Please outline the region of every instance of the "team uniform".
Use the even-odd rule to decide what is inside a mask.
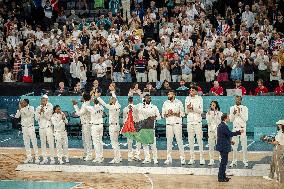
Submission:
[[[85,101],[82,105],[80,110],[77,104],[75,105],[74,106],[75,111],[78,116],[80,116],[80,118],[82,126],[82,137],[84,149],[84,152],[86,156],[84,160],[87,161],[92,159],[92,147],[91,126],[92,128],[91,121],[91,114],[88,110],[87,107],[90,106],[90,101]]]
[[[136,150],[133,149],[133,140],[129,138],[127,138],[128,152],[128,161],[132,161],[135,157],[135,159],[140,160],[140,155],[141,143],[137,142],[136,143]],[[130,110],[128,106],[123,109],[123,123],[125,124],[126,120],[127,121],[129,110]],[[128,105],[134,107],[134,105],[132,104]],[[135,121],[135,115],[133,115],[134,119]]]
[[[93,144],[95,149],[96,157],[93,161],[93,162],[98,163],[102,163],[104,159],[103,156],[103,143],[102,139],[103,135],[103,110],[104,110],[103,106],[99,104],[95,104],[94,106],[86,106],[86,108],[90,113],[91,118],[90,122],[91,126],[91,135],[93,140]]]
[[[191,156],[190,160],[188,164],[192,164],[195,162],[194,147],[194,137],[196,134],[197,141],[199,146],[200,154],[200,164],[205,164],[205,161],[203,157],[203,142],[202,137],[203,139],[202,124],[202,118],[201,114],[203,113],[203,100],[201,96],[197,96],[191,97],[192,96],[187,96],[185,100],[185,107],[187,115],[187,123],[188,139],[190,150],[190,156]],[[193,108],[192,112],[187,108],[190,104]]]
[[[65,116],[64,113],[54,113],[51,118],[51,121],[54,127],[54,135],[56,143],[57,155],[59,164],[63,164],[64,162],[62,161],[63,155],[67,164],[69,162],[68,145],[68,140],[67,133],[65,129],[65,125],[69,122],[68,121]]]
[[[23,137],[26,154],[27,158],[24,162],[25,163],[29,163],[33,161],[30,145],[30,141],[31,142],[34,150],[35,158],[35,163],[39,163],[38,150],[37,141],[35,132],[34,121],[34,107],[28,105],[28,106],[25,107],[18,110],[17,111],[15,117],[16,118],[20,118],[21,116],[21,122]]]
[[[233,150],[233,160],[231,164],[230,163],[230,167],[235,166],[237,163],[237,159],[236,154],[237,156],[237,151],[239,143],[239,140],[241,140],[242,149],[243,153],[243,162],[246,167],[248,166],[247,153],[247,144],[246,127],[246,123],[248,120],[248,109],[246,106],[242,105],[236,106],[238,105],[235,105],[230,108],[230,121],[233,122],[233,132],[238,131],[243,129],[244,131],[240,136],[236,136],[232,138],[232,141],[236,143],[232,146]],[[233,114],[234,110],[237,110],[237,113],[235,115]]]
[[[223,114],[223,113],[219,111],[215,111],[211,110],[206,113],[206,118],[208,125],[208,139],[209,151],[209,155],[210,161],[208,165],[210,165],[208,166],[214,165],[214,148],[216,144],[217,140],[217,128],[218,126],[221,122],[221,117]]]
[[[42,105],[38,106],[36,110],[35,117],[38,122],[39,126],[39,132],[41,143],[41,148],[43,160],[41,163],[44,164],[48,162],[47,156],[46,145],[46,141],[48,142],[50,154],[50,164],[54,164],[55,163],[54,158],[54,138],[52,125],[51,120],[53,109],[53,108],[52,104],[48,102],[46,105],[46,106],[43,107],[44,110],[45,111],[40,113],[41,108],[42,110]]]
[[[114,159],[109,163],[118,163],[121,161],[121,157],[119,144],[118,139],[120,129],[119,120],[120,110],[121,106],[118,102],[118,101],[113,105],[107,104],[99,97],[97,100],[105,107],[108,109],[109,109],[109,133],[111,142],[114,152]],[[115,92],[112,91],[112,97],[116,98]]]
[[[182,102],[179,100],[175,99],[173,102],[169,100],[165,101],[162,108],[162,115],[166,120],[166,128],[167,148],[167,159],[164,164],[168,164],[172,163],[172,156],[171,158],[172,146],[173,138],[175,135],[178,146],[180,154],[181,164],[185,164],[184,148],[183,144],[182,135],[182,118],[184,115],[184,108]],[[166,117],[165,117],[165,113],[166,115],[170,109],[174,113],[180,113],[180,117],[175,116],[173,115]]]
[[[134,111],[132,111],[138,115],[138,121],[141,121],[146,119],[150,117],[156,117],[156,120],[160,120],[161,118],[158,108],[154,105],[153,104],[149,104],[139,103],[134,107]],[[141,163],[150,163],[151,161],[151,159],[149,151],[149,145],[145,144],[143,144],[144,154],[145,160]],[[156,164],[158,163],[157,159],[158,159],[156,143],[156,138],[154,135],[154,142],[155,143],[151,144],[152,154],[153,152],[153,158],[154,164]]]

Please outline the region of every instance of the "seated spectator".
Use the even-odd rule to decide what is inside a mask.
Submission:
[[[240,80],[236,80],[235,83],[235,89],[240,89],[242,91],[242,95],[246,95],[247,91],[246,93],[246,89],[242,86],[242,84]]]
[[[103,88],[99,87],[99,83],[98,80],[94,80],[93,83],[92,90],[91,88],[90,94],[93,98],[96,92],[101,93],[102,93],[102,89]]]
[[[274,93],[276,96],[281,96],[279,95],[283,96],[284,94],[284,83],[283,85],[284,81],[283,80],[279,80],[279,86],[275,88]]]
[[[197,93],[198,91],[198,95],[201,95],[199,96],[203,95],[203,91],[201,87],[196,84],[195,82],[191,82],[190,84],[190,88],[193,87],[197,87],[198,89]]]
[[[263,81],[264,80],[260,79],[257,81],[258,85],[258,86],[255,90],[254,96],[255,95],[266,95],[264,94],[268,93],[268,89],[263,85]]]
[[[163,96],[167,96],[168,92],[171,90],[172,90],[168,81],[166,79],[163,83],[161,88],[160,89],[160,95]]]
[[[65,86],[64,82],[60,82],[59,85],[59,87],[54,93],[55,96],[68,96],[69,95],[68,90],[68,88],[65,88]]]
[[[149,94],[151,96],[156,96],[157,91],[156,90],[153,86],[152,83],[147,83],[145,89],[144,87],[143,94],[141,95],[146,96],[144,95]]]
[[[220,96],[224,95],[223,94],[223,88],[220,86],[218,81],[214,81],[213,85],[214,85],[210,90],[209,95]]]
[[[116,88],[116,85],[113,81],[110,85],[111,88],[115,88],[114,89],[116,96],[120,96],[120,90],[117,86]],[[107,96],[112,96],[111,91],[112,90],[108,89],[106,95]]]
[[[81,83],[79,82],[77,82],[72,91],[69,92],[69,95],[72,96],[81,96],[82,94]]]
[[[141,89],[140,91],[138,83],[134,83],[130,89],[128,95],[129,97],[132,96],[130,97],[135,96],[141,96],[142,94]]]
[[[10,68],[5,67],[4,69],[3,78],[3,82],[13,82],[12,76],[13,78],[13,76],[10,70],[8,69]]]
[[[189,88],[185,86],[185,80],[182,79],[180,82],[180,86],[176,89],[176,92],[178,96],[187,96],[188,94],[188,92]]]

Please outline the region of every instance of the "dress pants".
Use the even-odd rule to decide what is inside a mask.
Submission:
[[[220,151],[221,159],[219,170],[218,175],[218,179],[220,180],[224,180],[226,177],[226,168],[228,161],[228,156],[229,152]]]

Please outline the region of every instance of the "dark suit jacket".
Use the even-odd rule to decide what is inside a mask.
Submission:
[[[236,136],[241,134],[241,132],[239,131],[235,132],[231,132],[225,122],[221,122],[218,127],[217,130],[217,141],[216,150],[220,152],[230,152],[231,150],[231,137]]]

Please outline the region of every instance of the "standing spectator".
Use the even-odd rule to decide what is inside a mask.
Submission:
[[[85,88],[85,86],[87,82],[86,69],[85,65],[81,65],[80,67],[79,78],[80,80],[81,88]]]
[[[94,69],[95,69],[95,72],[97,76],[97,81],[98,79],[99,83],[103,83],[107,80],[106,79],[107,65],[102,61],[105,59],[101,58],[99,59],[99,63],[97,64],[96,65]]]
[[[257,82],[258,86],[255,90],[255,95],[261,96],[266,94],[267,92],[268,94],[268,90],[263,84],[263,80],[261,79],[260,78]]]
[[[147,73],[146,75],[147,67],[147,61],[143,58],[143,54],[139,54],[139,56],[138,60],[135,61],[135,69],[137,82],[147,82]]]
[[[160,81],[165,81],[163,80],[171,81],[171,77],[169,69],[169,64],[168,60],[166,56],[164,56],[164,60],[160,63],[160,70],[161,68],[160,75]]]
[[[243,63],[244,80],[245,81],[254,81],[254,68],[253,61],[250,57],[250,51],[248,50],[246,50],[244,54]]]
[[[64,82],[60,82],[59,84],[59,88],[55,91],[54,95],[57,96],[68,96],[69,95],[68,90],[68,88],[65,88],[65,86]]]
[[[112,63],[112,73],[113,81],[116,82],[122,82],[122,66],[124,61],[123,57],[120,57],[116,55],[115,54],[114,59]]]
[[[279,80],[279,86],[275,88],[274,93],[276,96],[281,96],[279,95],[283,96],[284,94],[284,83],[283,85],[284,81],[283,80]]]
[[[220,53],[219,56],[219,61],[218,59],[219,65],[219,70],[216,72],[218,72],[217,79],[218,82],[227,81],[228,81],[228,72],[227,65],[228,61],[225,58],[223,53]]]
[[[213,85],[215,85],[210,89],[210,93],[213,95],[218,96],[223,96],[223,88],[220,86],[218,81],[214,81]]]
[[[190,60],[188,54],[185,54],[184,58],[181,63],[182,75],[182,79],[186,82],[192,82],[192,73],[193,63],[191,59]]]
[[[53,65],[52,67],[49,61],[45,66],[44,64],[44,67],[42,71],[43,73],[44,78],[44,82],[53,82]]]
[[[196,56],[194,61],[193,68],[194,78],[193,76],[193,81],[197,82],[201,82],[205,80],[204,68],[204,64],[201,61],[200,57],[198,56]]]
[[[40,57],[39,57],[33,61],[32,66],[33,79],[33,83],[39,83],[44,81],[43,78],[43,73],[42,75],[44,63],[43,65],[41,61],[40,62]]]
[[[30,58],[26,58],[24,63],[21,64],[21,71],[22,81],[26,83],[32,83],[33,79],[32,81],[32,66]]]
[[[168,81],[166,80],[164,80],[161,88],[160,89],[160,94],[161,96],[165,96],[169,93],[168,92],[172,90]]]
[[[127,55],[125,58],[124,64],[122,65],[123,69],[123,74],[124,82],[132,82],[132,78],[131,73],[133,66],[131,62],[130,63],[130,59]]]
[[[55,86],[57,86],[60,82],[65,81],[66,81],[66,76],[63,68],[62,67],[62,66],[58,60],[56,58],[54,62],[53,73],[53,81]]]
[[[281,68],[281,64],[280,64],[278,59],[278,55],[274,54],[273,56],[272,54],[272,58],[270,62],[270,81],[277,80],[278,82],[281,78],[281,74],[280,70]]]
[[[216,67],[215,62],[215,58],[213,54],[212,55],[212,51],[210,48],[207,52],[207,57],[205,59],[205,66],[204,64],[205,76],[206,82],[210,82],[214,80],[215,76],[215,71]]]
[[[264,81],[268,81],[269,74],[268,69],[269,62],[269,58],[268,56],[264,54],[264,49],[260,49],[254,62],[258,69],[258,79],[262,79]]]
[[[9,69],[10,68],[5,67],[4,69],[3,78],[3,82],[13,82],[12,77],[13,76]]]
[[[242,59],[239,57],[238,52],[234,52],[233,57],[233,59],[231,65],[232,69],[231,72],[231,78],[233,81],[238,80],[242,80],[243,71],[242,68]]]
[[[245,6],[245,10],[242,14],[242,22],[244,22],[247,28],[247,30],[248,28],[250,32],[252,31],[252,27],[255,21],[254,16],[254,15],[250,10],[250,9],[249,5],[247,5]]]
[[[139,90],[139,86],[138,83],[134,83],[130,89],[128,95],[129,97],[132,96],[130,97],[134,96],[138,96],[142,97],[142,93],[140,89]]]
[[[157,71],[158,61],[153,58],[155,57],[151,56],[150,55],[150,60],[148,62],[148,81],[151,82],[157,82]]]
[[[171,71],[172,77],[172,82],[179,82],[181,78],[181,62],[178,54],[176,52],[174,55],[174,59],[170,61],[170,64],[172,72]]]
[[[44,18],[44,25],[45,31],[49,31],[51,28],[50,29],[51,25],[51,20],[53,15],[52,11],[53,11],[52,5],[51,5],[49,0],[46,0],[45,4],[43,8],[44,8],[44,13],[45,17]]]
[[[80,67],[83,66],[82,62],[79,61],[77,56],[76,55],[73,59],[73,60],[70,65],[70,74],[72,78],[71,79],[71,86],[75,85],[75,83],[77,83],[80,79],[79,80],[80,76]]]

